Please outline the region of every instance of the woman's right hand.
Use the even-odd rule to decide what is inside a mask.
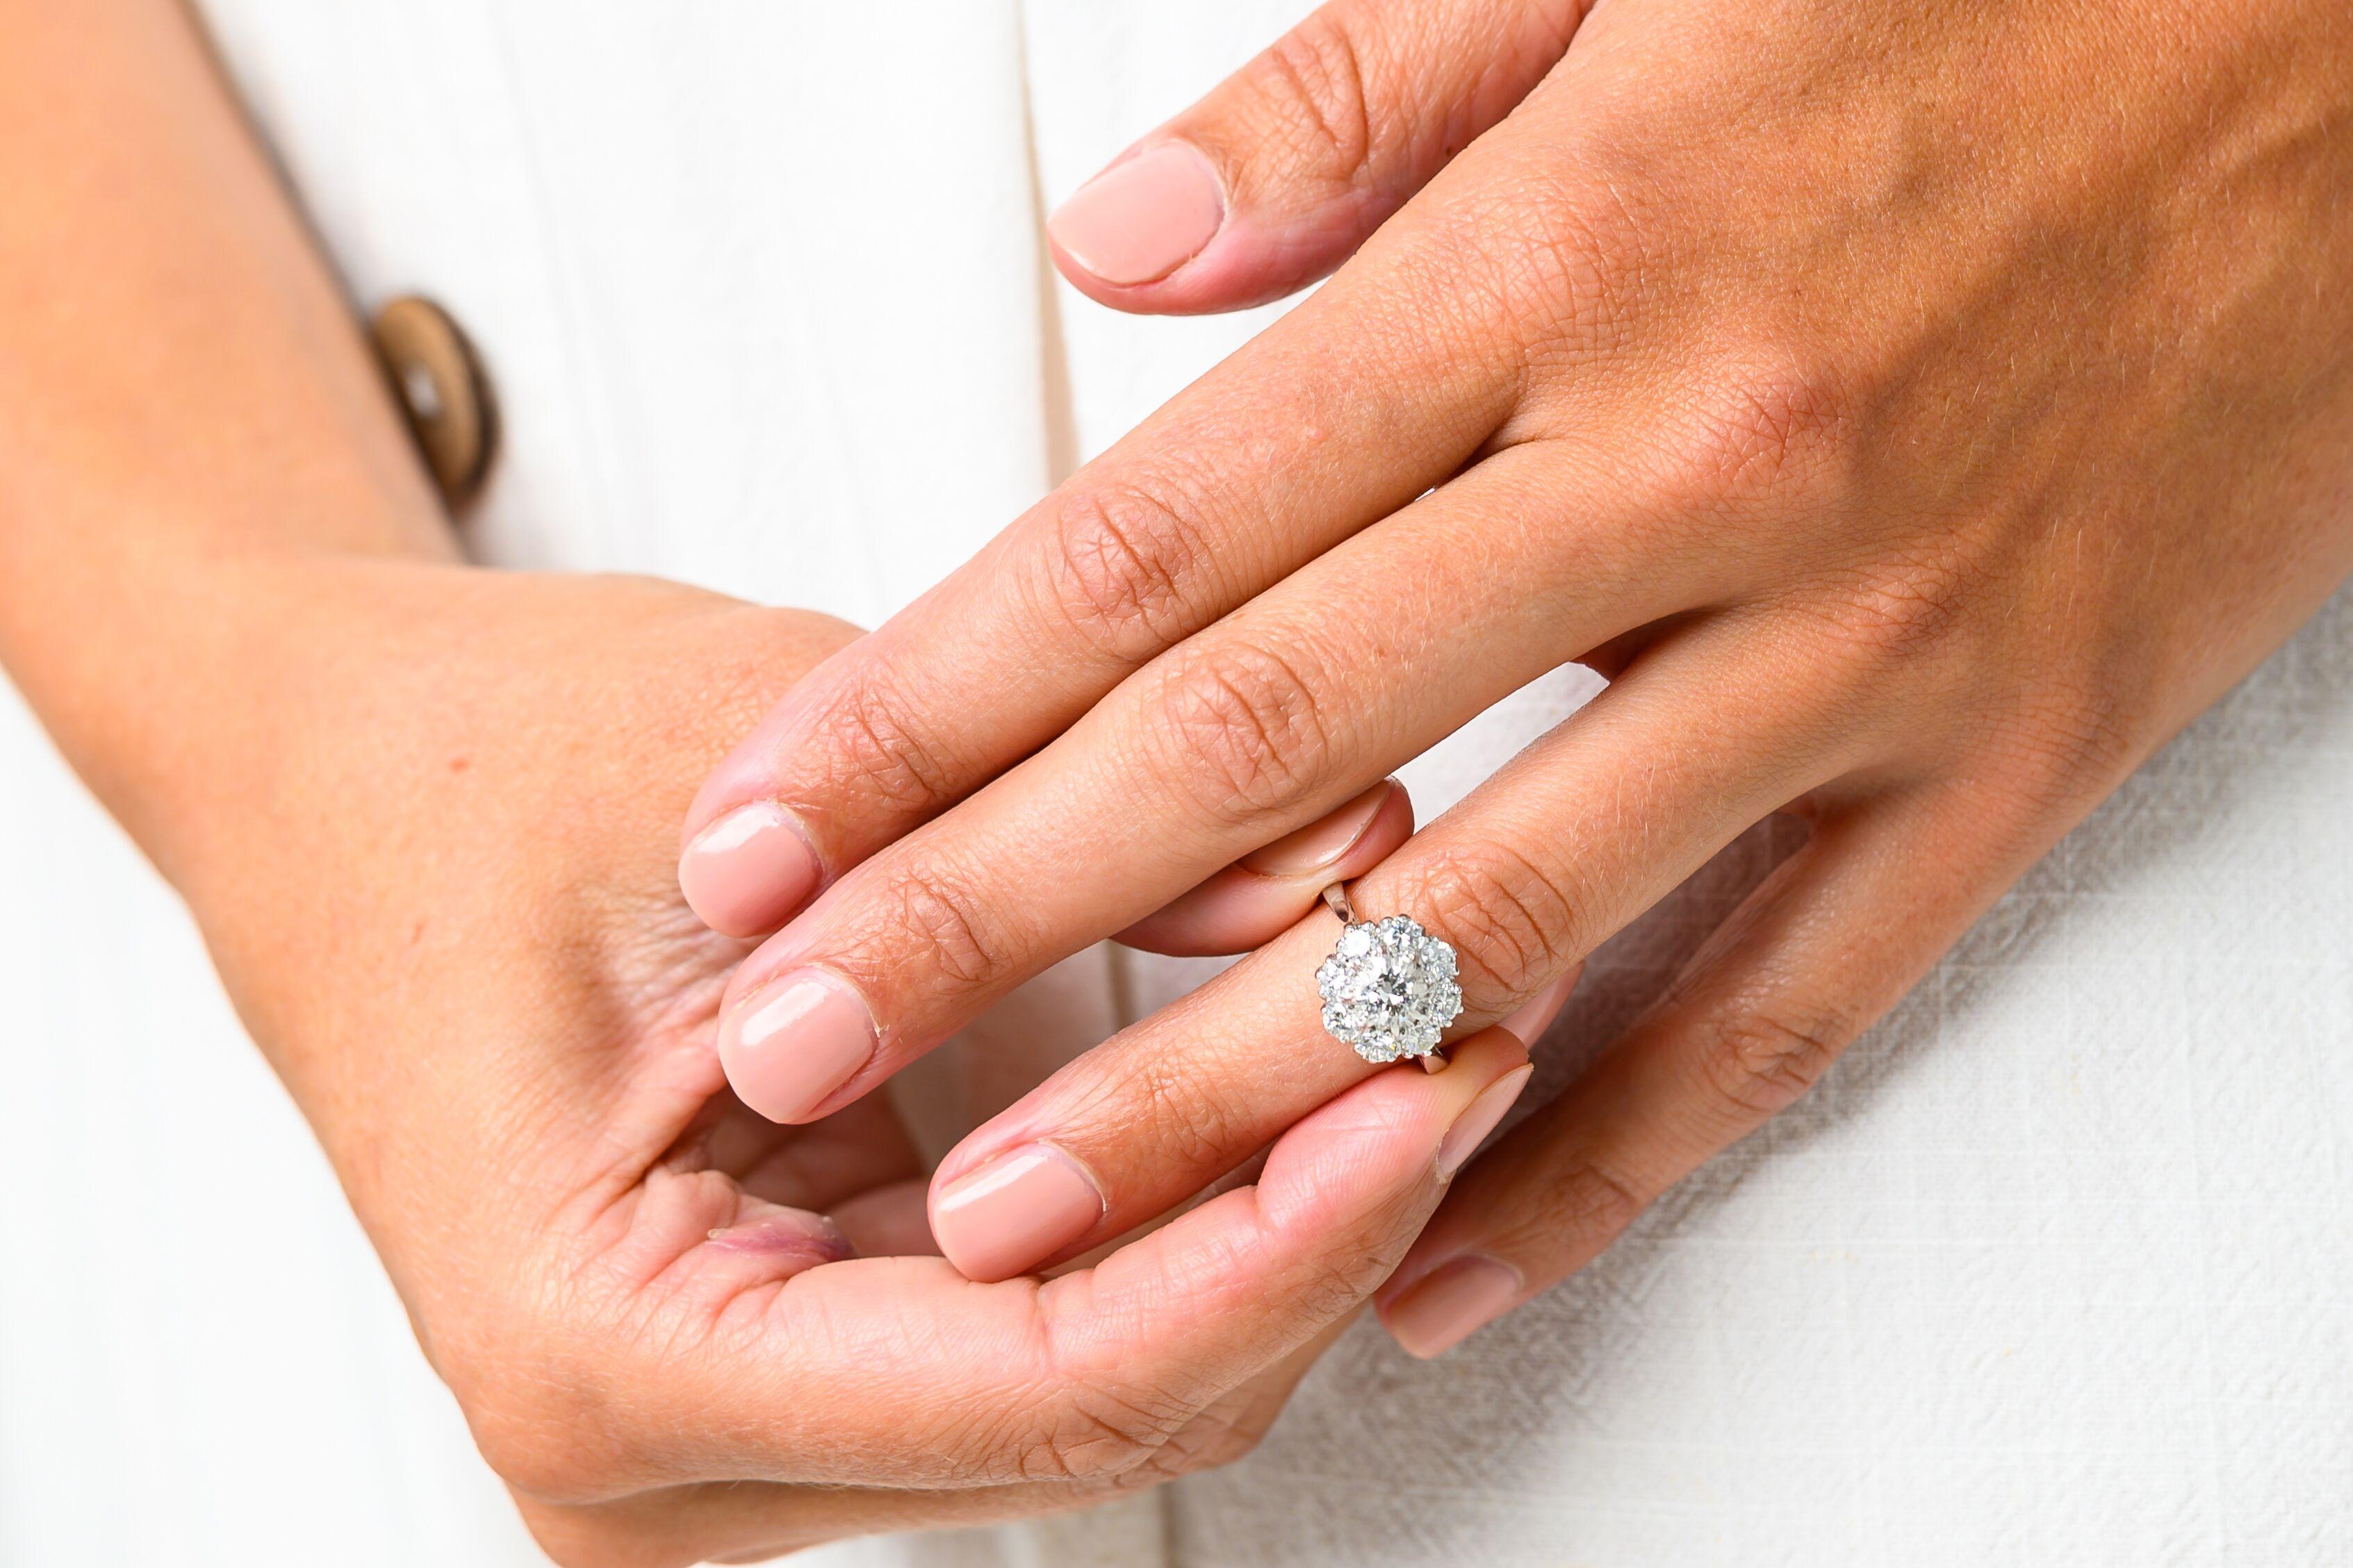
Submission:
[[[222,625],[254,629],[246,695],[259,729],[228,737],[179,805],[150,797],[118,805],[193,905],[241,1013],[311,1121],[413,1316],[421,1342],[542,1542],[563,1563],[663,1563],[762,1554],[848,1533],[1063,1510],[1239,1455],[1262,1429],[1318,1348],[1386,1276],[1439,1200],[1445,1175],[1525,1080],[1520,1044],[1498,1029],[1436,1078],[1410,1068],[1376,1078],[1300,1123],[1274,1145],[1261,1178],[1051,1283],[971,1284],[929,1250],[923,1167],[884,1099],[790,1130],[748,1113],[727,1090],[712,1043],[716,1005],[744,944],[712,934],[686,910],[672,877],[675,824],[702,775],[752,721],[850,630],[823,617],[754,608],[662,582],[517,576],[385,562],[250,570],[219,594]]]

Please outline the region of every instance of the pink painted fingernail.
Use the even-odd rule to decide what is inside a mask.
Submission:
[[[878,1038],[868,1004],[841,977],[819,969],[807,968],[791,973],[743,1000],[721,1020],[718,1051],[731,1087],[749,1109],[779,1124],[801,1121],[871,1059]]]
[[[837,1225],[828,1217],[812,1214],[788,1212],[765,1215],[748,1222],[715,1228],[707,1233],[706,1242],[718,1249],[771,1258],[803,1268],[855,1257],[855,1250]]]
[[[1498,1025],[1512,1034],[1525,1046],[1535,1046],[1557,1016],[1574,988],[1578,977],[1577,972],[1573,970],[1544,986]]]
[[[1391,1335],[1411,1354],[1427,1359],[1444,1352],[1509,1309],[1520,1295],[1524,1283],[1516,1270],[1497,1259],[1474,1253],[1450,1261],[1388,1302],[1379,1314]]]
[[[1533,1065],[1524,1064],[1488,1085],[1461,1111],[1443,1136],[1437,1155],[1437,1173],[1441,1180],[1451,1179],[1502,1120],[1523,1091],[1533,1072]]]
[[[1223,192],[1213,169],[1198,151],[1183,142],[1166,142],[1113,165],[1078,190],[1048,220],[1052,238],[1084,269],[1107,284],[1128,286],[1157,280],[1198,253],[1218,232],[1226,216]]]
[[[699,834],[681,857],[677,879],[690,907],[705,924],[725,935],[743,937],[761,935],[782,925],[815,890],[821,873],[817,857],[792,813],[773,802],[754,802],[727,813]]]
[[[1396,787],[1394,780],[1384,780],[1328,816],[1257,850],[1240,860],[1243,868],[1268,877],[1297,877],[1337,862],[1361,839]]]
[[[1055,1255],[1093,1228],[1106,1212],[1105,1201],[1094,1179],[1073,1157],[1050,1143],[1032,1143],[1011,1151],[949,1185],[932,1205],[933,1233],[944,1257],[969,1279],[987,1282],[1010,1278]]]

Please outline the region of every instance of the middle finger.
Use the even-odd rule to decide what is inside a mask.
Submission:
[[[1127,675],[1338,542],[1386,516],[1467,462],[1514,407],[1512,338],[1460,307],[1435,310],[1419,299],[1446,258],[1407,255],[1382,276],[1341,278],[1178,396],[1025,515],[935,589],[815,670],[709,778],[690,810],[680,879],[691,904],[714,928],[743,937],[772,931],[826,881],[970,794],[1065,729]],[[1332,331],[1335,315],[1414,322],[1414,331]]]
[[[1133,678],[1064,736],[965,804],[868,860],[749,959],[731,984],[720,1041],[731,1084],[748,1104],[778,1121],[803,1121],[848,1102],[945,1038],[1026,978],[1145,915],[1227,863],[1325,813],[1514,690],[1593,645],[1705,600],[1721,588],[1731,551],[1655,548],[1652,524],[1602,463],[1546,441],[1510,448],[1311,565]]]

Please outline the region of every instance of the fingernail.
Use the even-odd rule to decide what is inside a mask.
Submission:
[[[719,1227],[707,1232],[706,1242],[722,1250],[764,1257],[807,1268],[855,1257],[855,1250],[837,1225],[828,1217],[809,1213],[769,1214],[745,1223]]]
[[[791,813],[773,802],[754,802],[727,813],[699,834],[681,857],[677,879],[691,910],[708,927],[731,936],[757,936],[782,925],[815,890],[820,873],[817,857]]]
[[[1124,286],[1157,280],[1198,253],[1217,233],[1225,216],[1223,191],[1209,163],[1196,149],[1182,142],[1168,142],[1140,153],[1113,166],[1074,193],[1048,220],[1052,238],[1087,271],[1104,282]]]
[[[1497,1025],[1511,1033],[1525,1046],[1533,1047],[1556,1020],[1577,983],[1578,973],[1573,970],[1544,986],[1517,1009]]]
[[[984,1281],[1000,1280],[1028,1270],[1082,1237],[1102,1219],[1107,1206],[1095,1181],[1074,1158],[1052,1144],[1034,1143],[1011,1151],[949,1185],[934,1202],[932,1213],[934,1236],[944,1256],[967,1278]]]
[[[1396,786],[1393,780],[1384,780],[1327,816],[1254,851],[1239,861],[1243,868],[1264,877],[1299,876],[1337,862],[1365,834]]]
[[[824,971],[812,968],[793,972],[747,998],[722,1019],[718,1049],[730,1085],[747,1107],[774,1121],[786,1124],[802,1121],[872,1058],[877,1036],[870,1008],[847,982]]]
[[[1497,1259],[1482,1255],[1466,1255],[1445,1264],[1387,1304],[1380,1315],[1391,1336],[1411,1354],[1427,1359],[1444,1352],[1510,1308],[1520,1295],[1524,1284],[1517,1271]]]
[[[1533,1065],[1524,1064],[1488,1085],[1459,1113],[1443,1136],[1437,1155],[1437,1173],[1441,1180],[1451,1179],[1514,1103],[1533,1073]]]

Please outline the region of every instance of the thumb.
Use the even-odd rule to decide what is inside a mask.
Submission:
[[[1068,199],[1048,222],[1056,264],[1073,285],[1102,303],[1137,313],[1196,313],[1238,309],[1284,296],[1328,273],[1464,146],[1508,114],[1561,58],[1592,0],[1332,0],[1197,104],[1147,137]]]

